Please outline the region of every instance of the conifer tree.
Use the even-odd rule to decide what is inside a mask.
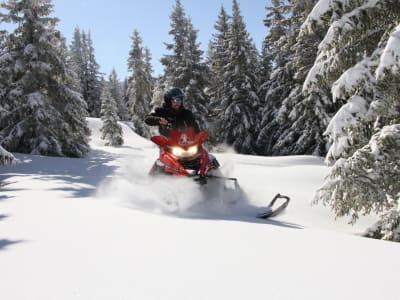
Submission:
[[[208,53],[207,64],[211,80],[208,82],[207,95],[210,99],[209,110],[209,126],[211,143],[215,145],[222,142],[223,138],[220,129],[222,125],[219,116],[222,111],[222,99],[225,98],[225,93],[227,90],[225,78],[225,68],[229,61],[228,52],[228,34],[230,17],[226,12],[222,5],[221,9],[214,27],[217,32],[213,34],[208,46]]]
[[[76,78],[76,82],[75,87],[76,91],[82,94],[82,96],[86,95],[85,90],[84,80],[85,76],[85,64],[84,59],[82,42],[81,31],[78,26],[74,30],[73,38],[69,49],[68,58],[68,63],[69,67],[75,74]]]
[[[118,77],[115,69],[113,69],[109,77],[109,81],[110,80],[108,84],[111,95],[115,100],[117,104],[119,120],[121,120],[126,121],[130,119],[128,110],[124,101],[123,97],[123,93],[121,89],[121,85],[118,79]]]
[[[229,24],[230,16],[226,12],[223,6],[221,6],[221,9],[214,27],[216,31],[212,36],[212,38],[209,43],[208,49],[208,56],[207,63],[210,74],[210,76],[214,79],[209,82],[208,92],[207,93],[211,100],[211,102],[216,102],[220,101],[223,97],[225,90],[224,70],[228,62],[228,36]]]
[[[225,97],[222,101],[222,113],[221,118],[223,126],[221,130],[224,142],[234,147],[235,150],[242,153],[254,153],[254,141],[257,129],[255,117],[259,106],[259,99],[257,95],[258,81],[257,74],[253,71],[257,69],[258,61],[258,53],[246,29],[237,1],[233,0],[232,15],[232,21],[229,27],[228,38],[228,48],[229,62],[226,66],[225,73],[226,86]]]
[[[171,53],[163,56],[160,61],[164,67],[164,81],[166,86],[174,87],[179,87],[183,89],[186,84],[183,80],[182,75],[184,67],[184,53],[186,46],[186,36],[187,38],[186,29],[187,19],[184,10],[183,6],[181,4],[180,0],[176,0],[172,13],[170,16],[171,23],[170,24],[171,28],[169,32],[173,39],[172,43],[165,43],[166,47]]]
[[[155,82],[152,94],[152,100],[150,104],[150,108],[153,109],[156,107],[159,107],[163,105],[164,101],[164,96],[166,89],[164,82],[162,77],[159,77],[155,79]]]
[[[316,85],[320,79],[316,74],[320,74],[332,80],[341,75],[332,85],[333,98],[337,101],[344,101],[345,103],[330,121],[327,131],[333,143],[328,153],[327,160],[333,167],[323,186],[316,195],[315,199],[331,206],[337,216],[351,215],[351,223],[356,221],[360,213],[367,214],[373,212],[380,214],[380,220],[366,235],[373,237],[396,241],[400,241],[400,218],[399,199],[400,185],[397,179],[400,175],[399,155],[400,151],[400,103],[398,99],[399,88],[400,50],[398,46],[400,42],[400,4],[396,1],[368,1],[364,3],[341,3],[347,9],[343,15],[337,15],[320,47],[320,54],[306,83],[310,86]],[[354,42],[358,45],[356,52],[353,46]],[[340,33],[336,28],[341,28]]]
[[[278,0],[272,0],[273,6],[267,8],[267,14],[264,23],[269,29],[268,33],[263,42],[262,55],[262,66],[261,71],[262,79],[262,83],[258,92],[262,105],[262,109],[260,115],[261,124],[259,133],[257,139],[257,152],[264,155],[281,155],[290,153],[285,153],[286,149],[276,147],[280,140],[281,136],[288,125],[285,115],[285,109],[288,104],[285,100],[289,96],[294,84],[294,69],[290,64],[297,33],[298,29],[293,21],[295,17],[293,6],[289,5],[288,1]]]
[[[206,64],[202,62],[202,57],[203,51],[199,50],[200,44],[197,43],[197,30],[194,29],[190,19],[188,19],[187,28],[187,39],[186,50],[184,53],[185,67],[183,70],[183,76],[186,82],[186,86],[184,87],[185,93],[185,105],[197,118],[202,129],[204,130],[208,129],[207,125],[208,121],[208,109],[209,101],[206,96],[205,92],[205,88],[207,84],[206,75],[207,77],[207,71]]]
[[[77,27],[74,32],[73,40],[70,46],[69,61],[70,67],[76,72],[79,83],[78,91],[82,94],[83,98],[87,104],[90,116],[95,117],[100,117],[100,96],[102,88],[100,77],[99,66],[95,58],[95,52],[94,50],[90,32],[87,34],[85,31],[81,30]]]
[[[86,34],[82,34],[84,49],[85,56],[85,60],[87,63],[86,75],[86,79],[85,83],[87,87],[87,95],[88,111],[91,116],[96,117],[100,116],[100,110],[101,102],[100,97],[102,90],[99,68],[100,68],[95,58],[95,51],[93,47],[93,41],[92,43],[91,33]]]
[[[173,38],[173,43],[166,43],[167,50],[169,50],[173,53],[162,56],[161,62],[164,66],[164,84],[167,88],[174,87],[179,87],[185,92],[186,96],[185,106],[192,111],[200,119],[199,126],[206,130],[208,110],[208,101],[205,94],[205,88],[207,82],[205,78],[207,69],[205,64],[202,60],[203,51],[200,50],[197,41],[197,30],[194,29],[191,20],[186,15],[180,0],[176,0],[175,6],[171,15],[171,29],[169,33]]]
[[[272,49],[279,49],[281,64],[273,63],[277,67],[272,74],[272,78],[263,85],[267,90],[263,115],[262,130],[258,138],[259,149],[261,154],[280,155],[309,154],[322,155],[326,152],[325,145],[326,141],[320,138],[326,126],[326,114],[319,113],[324,109],[316,107],[303,95],[302,86],[309,70],[312,66],[317,55],[318,45],[327,29],[324,27],[316,29],[307,34],[300,34],[301,26],[315,4],[316,0],[292,1],[290,5],[283,4],[275,8],[274,12],[287,12],[290,8],[290,13],[287,18],[277,18],[283,26],[277,27],[284,31],[284,36],[279,39],[273,38]],[[267,35],[266,41],[270,40]]]
[[[0,103],[7,111],[0,121],[0,144],[9,151],[36,154],[62,156],[62,155],[79,157],[84,155],[89,151],[88,140],[89,130],[86,123],[86,106],[80,95],[71,88],[72,84],[71,73],[66,64],[65,42],[61,35],[56,29],[57,19],[49,16],[52,11],[52,5],[50,0],[11,0],[1,4],[2,8],[9,12],[0,15],[0,22],[15,23],[15,30],[4,38],[3,57],[0,61],[1,96]]]
[[[104,122],[100,130],[102,134],[101,138],[106,141],[105,146],[119,146],[123,144],[122,129],[121,125],[118,122],[118,108],[116,100],[111,93],[109,85],[106,85],[103,89],[101,96],[102,105],[101,106],[101,120]],[[111,81],[111,74],[108,81]]]
[[[129,77],[128,86],[128,93],[129,97],[128,100],[130,109],[131,119],[135,129],[135,132],[142,136],[147,137],[149,136],[149,129],[144,123],[144,118],[150,111],[150,106],[152,95],[153,84],[151,75],[152,69],[150,62],[151,57],[148,49],[143,49],[142,40],[138,31],[134,30],[132,38],[132,47],[129,53],[128,64],[128,69],[133,74]]]

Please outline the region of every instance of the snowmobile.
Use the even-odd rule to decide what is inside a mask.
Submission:
[[[241,190],[237,178],[227,177],[222,176],[218,171],[220,164],[214,156],[209,154],[207,150],[202,146],[208,135],[208,131],[203,131],[196,133],[192,127],[183,132],[173,129],[169,126],[169,137],[160,135],[151,137],[151,141],[160,147],[160,152],[159,157],[154,163],[150,171],[150,175],[167,175],[188,177],[192,178],[201,185],[206,185],[211,180],[221,180],[233,183],[232,190],[240,192]],[[264,219],[275,216],[284,210],[289,205],[290,198],[283,195],[277,194],[268,205],[264,212],[256,216]],[[276,205],[277,199],[283,199],[280,204]]]

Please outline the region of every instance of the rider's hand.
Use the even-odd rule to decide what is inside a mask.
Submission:
[[[168,125],[168,121],[164,118],[160,118],[159,124],[162,126],[164,126]]]

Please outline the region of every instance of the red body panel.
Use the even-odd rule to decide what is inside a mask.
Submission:
[[[191,146],[197,145],[198,149],[197,154],[191,158],[184,158],[187,160],[200,160],[200,164],[198,172],[198,175],[205,176],[212,166],[210,165],[208,152],[204,149],[202,145],[208,134],[205,130],[197,134],[194,132],[193,128],[189,128],[186,132],[180,132],[171,128],[170,137],[160,136],[154,136],[150,139],[156,144],[159,145],[161,149],[159,159],[162,164],[164,172],[179,176],[188,176],[192,175],[179,163],[179,157],[175,156],[169,151],[171,147],[179,147],[187,151]]]

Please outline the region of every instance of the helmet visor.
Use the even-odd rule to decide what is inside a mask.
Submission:
[[[172,97],[171,102],[171,103],[176,104],[182,104],[183,102],[183,97],[181,96],[175,96],[177,97]]]

